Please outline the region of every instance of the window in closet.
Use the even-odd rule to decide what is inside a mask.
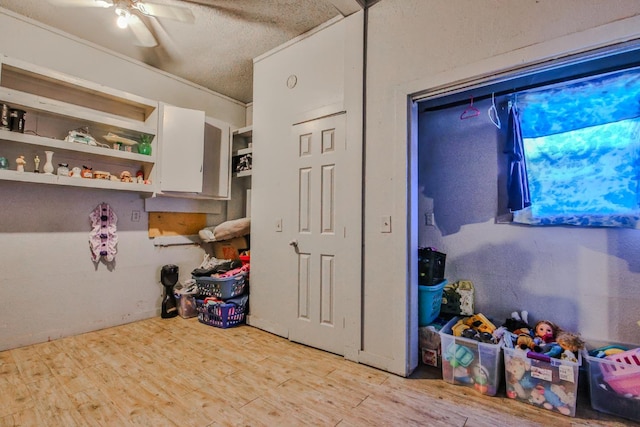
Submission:
[[[523,181],[527,179],[530,205],[514,211],[514,222],[537,225],[553,225],[558,224],[640,228],[639,190],[640,186],[640,68],[633,68],[560,83],[520,92],[513,96],[511,118],[520,124],[510,128],[509,145],[510,150],[522,149],[526,177],[517,177]],[[526,199],[527,181],[516,187],[526,193],[521,197]],[[510,193],[510,197],[518,199],[518,195]]]

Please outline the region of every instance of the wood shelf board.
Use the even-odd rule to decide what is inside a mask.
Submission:
[[[135,183],[127,183],[118,181],[114,181],[95,179],[66,177],[53,174],[50,175],[42,173],[24,172],[18,172],[14,170],[0,170],[0,180],[33,183],[67,186],[89,188],[104,189],[124,191],[130,191],[142,193],[152,193],[156,190],[153,184],[148,185]]]
[[[234,136],[245,137],[252,137],[253,128],[252,125],[236,129],[232,131],[232,135]]]
[[[102,157],[106,157],[151,164],[155,163],[155,155],[145,155],[137,153],[116,150],[109,148],[84,144],[75,142],[71,142],[24,133],[14,132],[0,129],[0,140],[11,141],[23,144],[33,145],[54,150],[90,154]]]
[[[114,130],[124,130],[136,133],[144,133],[154,135],[158,132],[155,125],[148,125],[144,122],[130,119],[85,107],[72,104],[0,86],[0,100],[14,108],[23,109],[29,114],[45,114],[77,121],[87,122],[86,126],[93,128],[101,129],[105,134]]]
[[[2,86],[16,89],[32,93],[39,93],[60,101],[73,103],[101,111],[144,122],[157,110],[158,106],[157,102],[81,79],[51,70],[43,68],[17,60],[2,57]]]
[[[247,147],[249,148],[240,149],[235,152],[234,156],[243,155],[252,153],[252,147]]]

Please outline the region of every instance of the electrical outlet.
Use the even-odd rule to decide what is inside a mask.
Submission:
[[[134,210],[131,215],[131,221],[134,222],[139,222],[140,220],[140,211]]]

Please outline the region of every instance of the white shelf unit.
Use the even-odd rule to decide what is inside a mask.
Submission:
[[[8,158],[10,170],[0,170],[0,180],[151,193],[156,189],[156,173],[155,169],[157,145],[158,102],[0,55],[0,104],[6,104],[9,108],[26,111],[24,133],[0,129],[0,156]],[[33,159],[36,155],[41,159],[40,168],[41,173],[45,160],[45,151],[53,151],[54,175],[59,163],[67,163],[69,168],[85,166],[119,176],[122,171],[129,171],[134,178],[139,170],[151,184],[142,184],[96,179],[80,178],[34,173]],[[113,149],[113,145],[103,138],[109,133],[137,141],[144,134],[152,137],[152,155],[138,154],[133,146],[131,152]],[[69,131],[86,127],[100,146],[93,146],[81,143],[63,141]],[[25,172],[16,172],[15,159],[22,154],[26,159]]]
[[[238,129],[232,131],[233,159],[232,163],[233,177],[246,177],[252,175],[252,169],[239,171],[236,170],[236,165],[239,159],[243,156],[251,154],[252,156],[252,139],[253,131],[252,126],[249,126]]]

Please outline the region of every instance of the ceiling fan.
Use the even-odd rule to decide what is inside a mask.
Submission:
[[[166,18],[183,22],[190,23],[195,22],[195,18],[192,12],[189,8],[181,6],[162,4],[150,1],[134,0],[47,0],[51,3],[58,6],[71,7],[90,7],[113,8],[117,17],[116,22],[119,27],[124,29],[130,28],[139,46],[148,47],[153,47],[158,45],[156,38],[147,25],[141,18],[143,17],[160,18]]]

